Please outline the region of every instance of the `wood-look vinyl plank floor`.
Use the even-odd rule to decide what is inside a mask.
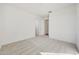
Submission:
[[[5,45],[4,44],[0,50],[0,55],[41,55],[41,52],[57,53],[55,54],[59,53],[70,54],[78,54],[78,52],[77,52],[75,44],[70,43],[66,42],[53,39],[49,39],[48,36],[40,36],[38,37],[27,39],[20,41]]]

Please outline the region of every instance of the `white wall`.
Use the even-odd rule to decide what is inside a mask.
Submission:
[[[77,39],[76,41],[78,50],[79,50],[79,4],[77,4],[77,19],[76,23],[77,27],[77,32],[76,30],[77,36],[76,35]]]
[[[5,25],[4,24],[3,11],[4,11],[3,4],[0,4],[0,46],[1,46],[3,38],[5,36],[4,29],[5,31],[4,27]]]
[[[1,40],[2,36],[3,24],[2,13],[2,7],[0,3],[0,46],[1,44]]]
[[[28,13],[28,11],[25,11],[19,8],[17,8],[14,6],[12,6],[8,4],[9,5],[5,4],[4,7],[4,11],[1,13],[3,13],[3,17],[5,21],[4,22],[5,28],[4,26],[5,32],[4,30],[5,35],[1,38],[3,39],[0,39],[0,41],[1,45],[2,45],[13,42],[25,39],[33,37],[35,37],[35,20],[36,20],[38,16]],[[2,24],[1,27],[3,27]],[[0,21],[2,21],[1,19]]]
[[[76,14],[75,5],[71,5],[73,6],[68,6],[63,8],[59,10],[53,11],[51,15],[50,14],[49,27],[49,37],[52,38],[60,40],[69,42],[74,43],[75,43],[75,24]]]

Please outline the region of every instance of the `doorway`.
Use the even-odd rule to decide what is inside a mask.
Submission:
[[[48,28],[49,30],[49,26],[48,19],[46,18],[47,19],[43,18],[41,19],[36,20],[35,31],[35,36],[42,36],[40,35],[48,36],[49,34],[48,35],[49,31]]]
[[[48,24],[48,19],[44,21],[44,23],[45,27],[44,25],[45,31],[45,35],[49,35],[48,32],[48,27],[49,29]]]

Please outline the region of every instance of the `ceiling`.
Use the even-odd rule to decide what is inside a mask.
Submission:
[[[46,16],[48,13],[48,11],[52,11],[57,10],[70,5],[74,5],[71,3],[18,3],[14,4],[11,4],[17,6],[17,7],[21,7],[20,8],[30,12],[34,14],[36,14],[40,16]]]

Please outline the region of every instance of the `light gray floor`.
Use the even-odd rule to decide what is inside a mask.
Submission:
[[[54,53],[58,53],[71,54],[78,54],[77,49],[76,51],[76,46],[73,44],[61,41],[53,39],[49,39],[48,36],[38,36],[40,37],[36,37],[34,38],[28,39],[13,43],[5,45],[4,45],[0,51],[0,54],[3,55],[40,55],[40,52],[48,52],[51,53],[49,52]]]

